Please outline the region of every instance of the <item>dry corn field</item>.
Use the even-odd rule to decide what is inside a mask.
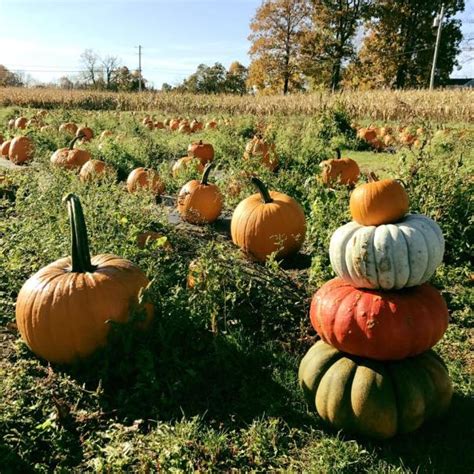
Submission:
[[[287,115],[312,115],[339,105],[345,108],[349,115],[355,119],[363,118],[380,121],[409,121],[415,116],[420,120],[433,120],[439,122],[474,122],[474,91],[469,89],[436,90],[431,92],[422,90],[400,91],[387,90],[367,91],[347,91],[334,94],[326,92],[285,96],[246,96],[224,95],[202,95],[150,92],[140,94],[132,93],[112,93],[104,92],[49,89],[0,88],[0,106],[12,106],[38,108],[79,108],[91,110],[146,111],[158,111],[169,114],[249,114],[261,116],[272,114]]]

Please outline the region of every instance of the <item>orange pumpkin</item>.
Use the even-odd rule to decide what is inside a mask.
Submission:
[[[20,136],[12,139],[9,147],[9,160],[18,165],[25,163],[33,158],[34,148],[33,141],[32,143],[31,139],[25,136]]]
[[[403,218],[408,211],[409,207],[409,201],[408,196],[404,188],[397,180],[389,179],[378,181],[372,172],[369,176],[369,182],[358,186],[352,193],[350,199],[350,209],[353,220],[364,226],[377,226],[383,224],[393,223]]]
[[[69,147],[56,150],[53,154],[50,159],[52,165],[71,170],[73,169],[80,168],[88,161],[92,158],[88,151],[74,148],[74,144],[81,138],[76,136],[70,143]]]
[[[335,183],[346,185],[352,185],[357,182],[360,174],[360,170],[357,162],[349,158],[341,158],[341,153],[339,149],[337,149],[337,158],[335,159],[326,160],[320,163],[320,167],[322,168],[322,180],[324,184],[329,185]]]
[[[151,191],[154,195],[158,196],[162,194],[165,190],[165,186],[158,172],[154,170],[147,168],[139,167],[141,168],[134,169],[129,175],[127,179],[127,190],[131,193],[143,188]]]
[[[165,128],[165,124],[163,122],[159,121],[158,121],[154,123],[154,127],[157,129],[163,129]]]
[[[104,176],[106,174],[112,172],[112,168],[108,164],[103,161],[94,159],[90,159],[82,166],[79,175],[81,181],[86,182],[97,180]]]
[[[205,168],[201,180],[193,180],[185,184],[179,192],[177,203],[177,207],[182,219],[193,224],[206,224],[214,222],[219,216],[222,210],[223,204],[223,200],[222,195],[219,189],[216,185],[208,183],[209,174],[214,164],[208,163]]]
[[[2,156],[4,158],[8,159],[10,144],[11,144],[11,140],[7,140],[3,142],[0,147],[0,156]]]
[[[25,117],[20,117],[15,120],[15,128],[20,129],[25,129],[27,125],[28,119]]]
[[[122,323],[127,322],[132,306],[137,305],[140,291],[148,285],[149,281],[141,270],[131,262],[115,255],[105,254],[90,257],[86,227],[80,200],[75,196],[70,194],[65,198],[68,208],[72,238],[72,248],[71,257],[62,258],[44,267],[26,281],[19,293],[16,304],[16,322],[22,338],[36,355],[48,361],[56,363],[70,363],[90,355],[98,348],[106,344],[111,325],[107,321]],[[145,324],[152,319],[153,306],[147,303],[144,307],[147,316]]]
[[[4,137],[0,132],[0,146],[4,141]]]
[[[75,123],[71,122],[67,122],[62,124],[61,124],[59,128],[59,132],[66,133],[71,135],[75,135],[77,131],[78,127]]]
[[[76,132],[76,137],[80,138],[84,141],[91,141],[94,136],[93,130],[89,127],[85,126],[83,127],[79,127]]]
[[[214,150],[213,146],[209,143],[205,143],[201,140],[197,141],[199,142],[194,142],[188,146],[188,155],[199,159],[202,164],[205,165],[208,163],[213,161],[214,157]]]
[[[275,171],[279,164],[279,160],[275,152],[275,148],[274,144],[269,144],[264,140],[256,136],[247,143],[244,154],[244,160],[249,160],[256,159],[260,161],[262,165],[269,169],[271,171]]]
[[[172,168],[172,176],[177,177],[191,167],[195,167],[198,172],[201,173],[204,171],[204,167],[201,162],[201,161],[196,158],[189,156],[181,158],[175,162]]]
[[[198,121],[195,118],[191,123],[190,125],[191,129],[192,132],[196,132],[201,131],[204,127],[203,123]]]
[[[206,123],[205,128],[209,130],[214,129],[216,129],[218,124],[216,120],[215,119]]]
[[[190,126],[188,122],[187,121],[185,122],[181,122],[178,128],[178,131],[179,133],[188,134],[192,132]]]
[[[231,233],[233,242],[252,258],[258,261],[264,261],[271,253],[276,252],[276,257],[281,258],[296,252],[300,249],[305,237],[306,227],[304,212],[300,205],[291,197],[275,191],[269,192],[263,183],[257,177],[252,177],[251,181],[257,188],[259,192],[241,201],[235,209],[231,222]]]
[[[170,130],[174,131],[178,130],[180,124],[180,120],[178,119],[172,119],[169,124],[169,126]]]

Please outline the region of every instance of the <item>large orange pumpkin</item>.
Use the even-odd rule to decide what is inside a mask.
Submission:
[[[18,165],[22,164],[32,159],[34,151],[34,147],[33,143],[31,139],[25,136],[22,136],[13,138],[10,144],[9,149],[9,160]]]
[[[409,206],[409,201],[408,196],[404,188],[397,180],[389,179],[378,181],[374,174],[370,172],[369,177],[369,182],[356,187],[352,193],[350,199],[350,210],[353,219],[360,224],[366,226],[375,226],[392,223],[401,219],[408,212]]]
[[[278,157],[275,152],[275,148],[274,144],[270,144],[265,141],[257,136],[256,136],[247,143],[244,154],[244,160],[256,159],[260,161],[262,165],[269,169],[270,171],[274,171],[278,167],[279,161]]]
[[[74,147],[75,142],[81,137],[75,137],[70,143],[69,147],[56,150],[53,154],[50,159],[52,165],[67,169],[71,169],[80,168],[87,162],[91,159],[91,155],[88,151],[75,148]]]
[[[123,323],[128,320],[132,306],[137,304],[140,291],[148,285],[148,280],[142,271],[131,262],[115,255],[104,254],[90,258],[86,227],[80,200],[74,195],[70,194],[65,198],[68,208],[72,238],[72,250],[71,257],[62,258],[44,267],[26,281],[19,293],[16,304],[16,321],[22,338],[36,355],[51,362],[58,363],[71,363],[78,359],[86,357],[105,344],[111,326],[108,321]],[[153,306],[148,303],[145,307],[147,315],[146,323],[152,318]]]
[[[127,188],[130,193],[134,192],[142,188],[150,190],[154,195],[158,196],[162,194],[165,190],[165,186],[158,172],[154,170],[147,168],[140,167],[132,171],[129,175],[127,179]]]
[[[435,288],[427,284],[395,291],[369,290],[355,288],[349,283],[340,278],[335,278],[323,285],[315,294],[311,303],[310,318],[313,326],[324,341],[341,351],[354,355],[379,360],[397,360],[417,355],[429,349],[440,340],[447,328],[448,322],[448,310],[444,299]]]
[[[360,171],[358,164],[350,158],[341,158],[341,153],[339,149],[336,149],[337,157],[336,159],[325,160],[319,164],[322,169],[322,180],[324,184],[329,185],[335,183],[346,185],[352,185],[359,179]]]
[[[201,161],[202,165],[205,165],[210,162],[214,160],[214,149],[211,143],[205,143],[201,140],[197,141],[199,142],[194,142],[188,146],[188,156],[191,156],[197,158]]]
[[[257,188],[259,192],[241,201],[235,209],[231,222],[231,233],[233,242],[241,248],[244,252],[257,261],[264,261],[271,253],[276,252],[277,258],[282,258],[298,251],[301,247],[305,238],[306,228],[305,216],[302,208],[293,198],[285,194],[273,191],[269,192],[263,183],[257,177],[252,177],[251,181]]]
[[[213,165],[209,162],[204,171],[201,180],[193,180],[185,184],[179,192],[177,203],[178,210],[183,220],[195,224],[205,224],[214,222],[219,216],[222,210],[223,202],[222,195],[218,187],[214,184],[208,184],[208,177]]]

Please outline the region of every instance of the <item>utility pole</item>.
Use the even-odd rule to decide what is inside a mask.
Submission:
[[[433,28],[437,27],[437,33],[433,60],[430,78],[430,82],[429,89],[433,91],[434,85],[435,75],[437,59],[438,55],[439,45],[441,36],[442,26],[444,14],[444,4],[442,4],[440,13],[436,16],[433,23]]]
[[[138,47],[139,61],[139,65],[138,69],[139,75],[139,92],[143,91],[142,90],[142,76],[141,57],[141,53],[142,47],[140,44]]]

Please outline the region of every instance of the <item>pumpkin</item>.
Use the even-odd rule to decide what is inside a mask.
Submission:
[[[396,142],[396,141],[393,135],[388,134],[383,137],[383,141],[385,145],[385,146],[390,147],[388,146],[393,146]]]
[[[15,119],[10,119],[8,122],[8,127],[10,130],[15,128]]]
[[[217,122],[218,121],[214,119],[206,123],[205,127],[207,130],[216,129],[218,124]]]
[[[158,196],[164,193],[165,189],[165,185],[157,171],[147,168],[139,167],[141,168],[134,169],[129,175],[127,179],[127,188],[130,193],[132,193],[142,188],[150,190],[154,195]]]
[[[20,136],[12,139],[9,147],[9,160],[18,165],[30,160],[33,158],[34,148],[33,141],[32,143],[31,139],[25,136]]]
[[[143,126],[144,125],[146,125],[153,120],[151,118],[148,114],[148,116],[144,117],[142,121]]]
[[[178,119],[172,119],[169,124],[169,128],[173,131],[179,130],[178,129],[180,124],[180,120]]]
[[[41,132],[45,132],[53,130],[53,127],[50,125],[45,125],[41,126],[40,130]]]
[[[12,140],[7,140],[3,142],[0,147],[0,156],[2,156],[4,158],[8,159],[10,145]]]
[[[368,290],[355,288],[349,283],[340,278],[336,278],[324,284],[314,295],[311,303],[310,314],[311,323],[323,340],[339,350],[351,354],[378,360],[396,360],[414,356],[431,348],[441,339],[448,325],[448,311],[445,301],[435,288],[427,284],[395,291]]]
[[[164,123],[160,121],[156,121],[154,124],[154,127],[157,129],[163,129],[165,128],[165,124]]]
[[[271,253],[276,252],[276,258],[282,258],[297,252],[301,247],[305,238],[306,228],[305,216],[302,208],[293,198],[282,193],[273,191],[269,192],[263,183],[256,176],[250,179],[259,192],[241,201],[234,211],[231,222],[231,233],[233,242],[252,258],[258,261],[264,261]]]
[[[208,181],[209,174],[213,166],[213,163],[208,163],[204,170],[201,180],[193,180],[185,184],[181,189],[178,196],[177,203],[178,212],[183,220],[195,224],[205,224],[215,222],[221,213],[223,205],[223,199],[219,188],[214,184],[209,184]]]
[[[153,130],[154,128],[154,124],[152,120],[150,120],[144,123],[145,127],[149,129],[149,130]]]
[[[350,158],[341,158],[341,154],[340,149],[336,149],[337,158],[323,161],[319,165],[322,169],[322,180],[324,184],[329,185],[334,183],[338,183],[344,185],[352,185],[356,183],[360,174],[358,163]]]
[[[102,141],[105,139],[106,139],[113,136],[114,135],[112,131],[106,129],[101,132],[99,139]]]
[[[27,127],[28,119],[25,117],[20,117],[15,120],[15,128],[20,129],[24,129]]]
[[[179,133],[188,134],[192,132],[190,126],[188,122],[181,122],[178,128],[178,131]]]
[[[408,212],[409,206],[409,201],[408,196],[404,188],[399,181],[392,179],[386,179],[378,181],[374,173],[369,173],[369,182],[356,187],[352,193],[350,199],[350,210],[353,219],[360,224],[368,226],[374,226],[396,222],[402,218]]]
[[[364,127],[359,129],[357,133],[357,137],[367,142],[371,142],[373,140],[377,138],[377,131],[373,128],[372,127],[366,128]]]
[[[190,156],[186,156],[181,158],[175,162],[172,168],[172,176],[177,177],[191,167],[195,167],[198,172],[201,173],[204,171],[204,166],[201,161],[196,158]]]
[[[4,141],[4,137],[0,132],[0,146]]]
[[[67,122],[62,124],[61,124],[59,128],[59,132],[66,133],[71,135],[75,135],[77,131],[78,127],[75,123],[71,122]]]
[[[298,377],[300,386],[310,407],[315,410],[323,420],[338,429],[377,439],[387,439],[396,435],[411,432],[419,428],[425,421],[439,417],[446,412],[450,404],[453,392],[452,383],[445,365],[439,356],[430,351],[416,357],[399,361],[381,362],[348,355],[341,352],[322,341],[318,341],[309,350],[300,363]]]
[[[84,163],[80,170],[79,176],[81,181],[86,182],[98,180],[102,177],[108,173],[112,173],[113,169],[107,164],[103,161],[94,159],[91,159]]]
[[[44,267],[26,281],[19,293],[16,304],[16,321],[22,338],[36,355],[51,362],[58,363],[71,363],[92,354],[96,349],[106,344],[108,333],[111,326],[108,321],[122,323],[127,321],[131,309],[138,301],[140,291],[148,285],[149,281],[140,269],[131,262],[115,255],[103,254],[90,258],[86,226],[80,201],[75,195],[69,194],[65,199],[68,208],[72,239],[72,248],[71,257],[62,258]],[[147,315],[146,323],[152,318],[153,306],[148,303],[145,307]]]
[[[173,249],[171,245],[166,236],[162,234],[155,231],[147,231],[140,233],[137,237],[137,245],[140,249],[144,249],[150,243],[163,238],[163,243],[162,248],[167,251],[172,251]]]
[[[424,215],[408,215],[405,219],[395,224],[375,226],[363,226],[353,221],[337,229],[331,237],[329,252],[332,267],[335,273],[353,286],[361,288],[379,288],[389,290],[419,285],[429,280],[443,260],[445,244],[441,229],[434,221]]]
[[[214,149],[211,143],[205,143],[201,140],[197,141],[199,142],[194,142],[188,146],[188,155],[199,159],[203,165],[213,161],[214,157]]]
[[[77,136],[70,142],[69,147],[56,150],[53,154],[50,159],[52,165],[71,170],[74,169],[79,169],[87,162],[91,159],[91,155],[88,151],[74,148],[74,144],[81,138]]]
[[[269,144],[264,140],[256,136],[247,143],[244,154],[244,160],[256,159],[260,161],[262,165],[269,169],[271,171],[275,171],[279,164],[279,160],[275,152],[275,147],[273,144]]]
[[[198,121],[195,118],[191,123],[190,125],[191,129],[192,132],[196,132],[201,131],[204,127],[203,123]]]
[[[85,141],[91,141],[94,136],[93,130],[90,128],[86,126],[82,127],[79,127],[76,132],[76,137],[80,138]]]
[[[38,120],[34,118],[32,118],[28,120],[26,124],[26,127],[37,127],[38,125]]]

